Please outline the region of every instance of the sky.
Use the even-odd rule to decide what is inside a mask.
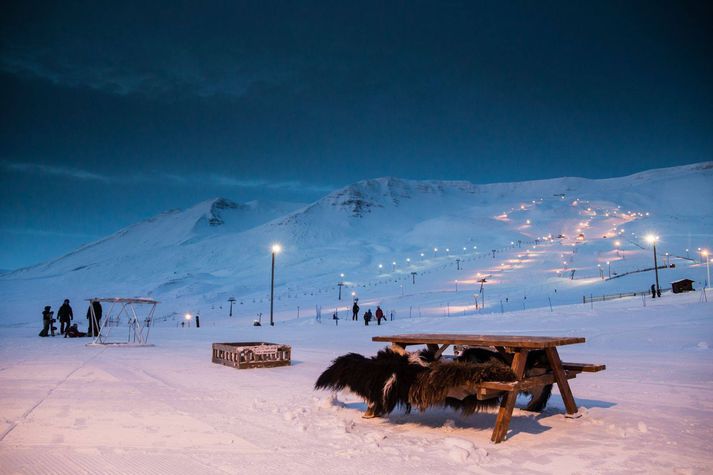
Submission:
[[[713,159],[713,2],[471,2],[151,1],[36,2],[7,0],[0,5],[0,269],[13,269],[48,260],[147,217],[221,195],[237,201],[262,200],[313,202],[330,191],[362,179],[389,176],[416,179],[467,180],[478,184],[571,176],[602,178]]]

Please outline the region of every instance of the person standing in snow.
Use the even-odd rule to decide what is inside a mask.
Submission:
[[[91,301],[90,306],[87,311],[88,327],[87,336],[98,336],[100,328],[100,323],[102,315],[102,307],[99,301],[95,299]],[[92,316],[92,308],[94,311],[94,319]]]
[[[42,313],[43,321],[43,329],[38,336],[45,337],[49,336],[49,333],[52,328],[52,323],[54,311],[51,311],[51,306],[45,306]],[[54,336],[54,332],[52,330],[52,336]]]
[[[353,314],[353,321],[358,321],[358,313],[360,308],[359,307],[357,303],[356,298],[355,300],[352,308]]]
[[[651,290],[652,298],[656,298],[656,291],[655,284],[652,284],[650,290]]]
[[[70,321],[73,320],[73,311],[69,303],[70,303],[69,299],[65,299],[63,304],[58,311],[58,318],[60,322],[60,334],[64,334],[69,329],[70,325]]]
[[[384,314],[382,309],[377,305],[376,313],[375,314],[377,321],[377,325],[380,325],[381,320],[384,319]]]
[[[372,317],[372,314],[370,309],[368,309],[367,312],[365,312],[364,316],[365,326],[368,326],[370,321]]]

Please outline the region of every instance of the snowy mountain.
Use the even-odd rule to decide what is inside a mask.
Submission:
[[[578,301],[585,295],[647,289],[652,280],[652,272],[633,272],[652,267],[652,254],[642,236],[650,231],[660,235],[659,257],[678,266],[666,270],[661,287],[675,277],[694,275],[694,280],[705,279],[696,248],[711,246],[713,233],[713,161],[693,165],[645,172],[626,177],[602,180],[564,178],[525,182],[478,185],[467,182],[421,181],[386,178],[361,181],[335,191],[313,204],[251,202],[239,205],[223,197],[200,203],[188,209],[170,211],[126,228],[50,262],[0,275],[0,296],[6,304],[0,312],[3,322],[21,321],[46,302],[59,302],[67,296],[76,300],[100,295],[151,296],[162,301],[162,311],[169,312],[192,308],[225,316],[221,308],[230,296],[239,299],[238,313],[249,317],[265,311],[269,291],[271,243],[280,242],[285,251],[277,257],[276,308],[281,319],[294,317],[298,309],[345,306],[348,299],[337,301],[337,282],[343,280],[347,294],[353,292],[368,304],[380,302],[399,312],[442,313],[446,307],[465,313],[481,311],[484,291],[486,312],[513,305],[541,306]],[[484,277],[488,290],[480,289]]]

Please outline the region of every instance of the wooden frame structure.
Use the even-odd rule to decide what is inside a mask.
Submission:
[[[237,342],[233,343],[212,343],[212,362],[239,369],[260,368],[284,366],[289,366],[291,363],[291,346],[287,345],[265,342]]]
[[[494,443],[501,443],[506,437],[518,392],[533,388],[556,383],[565,405],[567,417],[577,417],[578,409],[569,385],[568,380],[574,378],[581,372],[597,372],[606,369],[605,365],[582,363],[563,363],[558,355],[557,346],[582,343],[586,341],[584,337],[554,337],[532,336],[448,334],[405,334],[407,335],[377,336],[371,339],[378,342],[390,342],[393,350],[403,354],[409,345],[425,345],[435,352],[436,359],[440,358],[445,350],[451,345],[494,348],[499,352],[512,355],[512,369],[517,379],[513,382],[485,381],[478,384],[476,397],[481,400],[503,396],[491,438]],[[525,365],[530,350],[545,350],[551,371],[545,374],[531,377],[525,377]]]
[[[147,343],[153,317],[158,301],[146,298],[130,298],[112,297],[110,298],[96,298],[86,299],[89,301],[90,317],[95,328],[99,328],[98,334],[89,345],[111,345],[134,346],[154,346]],[[128,336],[127,341],[111,341],[112,328],[119,326],[123,316],[127,316]],[[109,311],[103,311],[101,321],[99,322],[94,310],[93,302],[110,303]],[[150,305],[147,315],[142,320],[136,312],[135,305]]]

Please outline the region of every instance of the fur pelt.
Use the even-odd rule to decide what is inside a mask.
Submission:
[[[388,414],[401,405],[409,412],[413,403],[422,411],[432,405],[444,405],[468,414],[495,407],[500,403],[498,398],[482,401],[471,395],[475,392],[477,383],[487,380],[512,381],[516,378],[508,365],[498,359],[480,363],[474,363],[466,361],[434,361],[434,351],[424,350],[414,353],[401,354],[386,348],[370,358],[354,353],[350,353],[336,358],[332,363],[320,376],[315,384],[315,389],[330,389],[336,391],[347,389],[364,398],[368,406],[366,417],[381,416]]]
[[[510,367],[499,361],[493,361],[481,363],[474,363],[466,361],[460,361],[444,362],[439,361],[432,363],[428,371],[420,373],[415,383],[411,388],[409,394],[409,401],[422,411],[430,406],[437,405],[447,405],[468,414],[492,407],[498,404],[497,400],[480,401],[471,395],[476,392],[477,384],[483,381],[512,381],[516,379]],[[448,397],[455,393],[457,397]]]
[[[315,389],[329,389],[338,391],[346,388],[365,399],[369,407],[368,412],[371,416],[382,416],[391,412],[398,406],[404,406],[410,412],[409,390],[420,373],[428,370],[429,362],[433,360],[433,352],[426,351],[408,354],[399,354],[387,348],[378,352],[376,356],[370,358],[354,353],[350,353],[339,357],[334,360],[331,366],[322,373],[315,384]]]
[[[495,362],[499,362],[510,367],[512,363],[512,355],[502,353],[484,348],[471,347],[466,349],[458,356],[457,361],[467,361],[477,363],[482,363],[495,364]],[[550,369],[549,362],[544,350],[533,350],[528,353],[525,368],[525,376],[529,377],[541,375],[547,373]],[[521,393],[530,396],[530,401],[525,409],[529,411],[540,412],[544,410],[551,395],[553,384],[541,386]],[[496,404],[500,398],[494,398]]]

